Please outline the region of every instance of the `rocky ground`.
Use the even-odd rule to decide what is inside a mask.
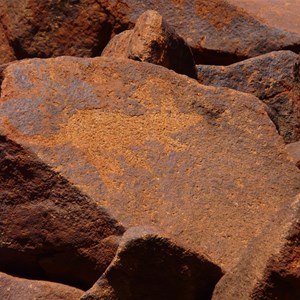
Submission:
[[[300,299],[300,21],[300,1],[262,0],[176,0],[115,1],[93,0],[0,0],[0,299],[6,300],[170,300]]]

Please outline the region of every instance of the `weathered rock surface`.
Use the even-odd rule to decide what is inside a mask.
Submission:
[[[300,299],[300,268],[299,264],[300,258],[300,197],[298,196],[293,203],[284,206],[281,210],[264,230],[261,235],[252,241],[249,245],[247,250],[238,265],[229,272],[220,280],[215,289],[213,297],[214,300],[223,299]]]
[[[107,213],[58,174],[50,169],[32,154],[4,136],[0,136],[0,237],[0,270],[23,277],[61,282],[84,288],[90,287],[99,277],[109,264],[113,257],[117,248],[119,236],[123,233],[124,229],[109,217]]]
[[[189,44],[193,48],[196,62],[200,63],[219,64],[229,64],[246,58],[255,56],[276,50],[291,49],[299,50],[299,35],[290,32],[286,32],[279,28],[273,28],[256,18],[248,14],[243,10],[227,1],[219,0],[197,0],[185,1],[163,0],[148,0],[144,1],[126,0],[121,1],[126,4],[121,9],[117,10],[121,20],[126,16],[126,20],[129,24],[133,24],[136,20],[145,10],[150,9],[157,10],[165,19]],[[109,10],[114,11],[107,6]]]
[[[256,17],[261,21],[269,26],[282,29],[289,32],[294,32],[300,35],[300,19],[299,21],[300,1],[274,0],[263,0],[265,1],[257,0],[227,0],[228,2],[233,4],[243,9],[252,15]]]
[[[17,58],[32,57],[46,57],[63,55],[92,56],[99,55],[109,40],[114,34],[133,27],[138,17],[148,9],[157,10],[176,31],[189,43],[193,50],[197,63],[228,64],[250,57],[276,50],[288,49],[299,50],[300,42],[299,34],[284,31],[279,28],[273,28],[237,7],[223,0],[197,0],[185,1],[163,0],[148,0],[144,1],[128,0],[117,1],[99,0],[64,1],[28,0],[24,1],[12,0],[0,0],[0,22],[5,25],[7,37],[14,48]]]
[[[24,299],[32,300],[30,299],[41,300],[79,300],[82,295],[83,295],[83,291],[75,288],[60,284],[51,282],[30,280],[13,277],[8,275],[4,273],[0,273],[0,298],[3,300],[17,300]]]
[[[52,1],[42,0],[0,0],[0,22],[6,26],[6,34],[14,48],[17,58],[36,57],[46,57],[66,55],[83,56],[93,56],[101,53],[101,51],[107,43],[113,30],[118,31],[118,27],[117,20],[108,13],[105,8],[107,1],[87,0],[76,0],[64,1],[56,0]]]
[[[13,50],[9,44],[9,42],[5,34],[5,32],[0,22],[0,65],[14,60],[15,58],[15,56]]]
[[[210,299],[215,285],[223,274],[220,268],[209,261],[209,258],[187,251],[172,241],[159,234],[154,230],[147,228],[139,227],[141,228],[131,228],[125,233],[120,243],[116,256],[106,271],[97,282],[81,299],[98,299],[123,300],[154,299],[158,300],[175,299],[183,299],[187,300],[202,299]]]
[[[135,25],[134,29],[122,32],[111,40],[103,51],[102,56],[108,56],[122,58],[128,58],[140,61],[157,64],[173,70],[178,73],[186,75],[193,78],[197,77],[193,55],[190,48],[184,40],[166,23],[158,12],[149,10],[143,13],[138,19]]]
[[[248,243],[267,224],[283,203],[288,204],[300,190],[300,173],[288,159],[285,146],[265,111],[265,106],[254,96],[228,89],[203,86],[194,80],[174,73],[165,68],[151,64],[126,60],[104,58],[85,59],[64,57],[44,60],[34,59],[12,64],[5,69],[0,108],[0,128],[12,139],[31,150],[46,163],[102,206],[127,228],[134,226],[153,225],[162,229],[176,241],[180,241],[185,248],[200,253],[207,253],[215,263],[227,270],[236,264]],[[87,209],[81,206],[80,211],[86,220],[95,220],[87,217]]]
[[[298,55],[290,51],[279,51],[263,55],[250,59],[228,66],[211,66],[197,65],[198,75],[198,81],[203,84],[226,87],[253,94],[267,104],[270,109],[269,114],[279,132],[283,137],[286,143],[294,142],[300,139],[300,82],[299,59]]]
[[[300,141],[293,143],[287,145],[286,147],[289,154],[292,160],[299,169],[300,167]]]

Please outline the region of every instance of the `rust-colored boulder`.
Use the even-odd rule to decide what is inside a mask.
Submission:
[[[109,56],[123,58],[128,58],[140,61],[152,63],[166,67],[173,70],[178,73],[184,74],[193,78],[197,78],[193,55],[190,48],[183,39],[165,22],[160,14],[155,11],[150,10],[143,13],[138,19],[135,26],[132,30],[125,31],[114,37],[109,43],[103,51],[102,56]]]
[[[300,197],[298,196],[292,204],[284,205],[281,210],[264,230],[259,237],[250,242],[246,252],[237,265],[220,280],[215,289],[213,297],[214,300],[233,299],[300,299],[300,267],[299,263],[300,259]]]
[[[253,94],[267,104],[270,109],[269,114],[279,132],[283,137],[286,143],[294,142],[300,139],[300,80],[299,59],[298,55],[290,51],[279,51],[263,55],[250,59],[228,66],[211,66],[197,65],[198,75],[198,81],[203,84],[226,87]]]
[[[5,68],[0,103],[0,127],[8,136],[33,152],[44,162],[89,196],[101,206],[105,207],[112,216],[127,228],[134,226],[154,225],[163,230],[187,249],[200,253],[207,253],[216,264],[227,270],[237,263],[249,240],[256,236],[284,203],[289,203],[300,190],[300,172],[289,160],[282,140],[264,109],[265,105],[254,96],[228,89],[203,86],[193,79],[178,74],[160,66],[131,60],[102,57],[91,59],[63,57],[52,59],[33,59],[11,64]],[[88,218],[84,208],[79,211]]]
[[[247,13],[238,7],[223,0],[197,0],[185,1],[163,0],[146,0],[142,1],[132,0],[111,1],[105,0],[74,0],[66,1],[54,0],[50,1],[44,0],[0,0],[0,21],[4,24],[9,41],[14,48],[17,58],[32,57],[45,57],[65,55],[88,56],[94,56],[99,55],[111,37],[115,34],[127,29],[131,29],[140,15],[149,9],[158,11],[163,17],[192,47],[197,63],[228,64],[250,57],[276,50],[288,49],[299,50],[300,42],[299,34],[285,31],[279,28],[274,28]]]
[[[105,211],[57,173],[51,170],[34,155],[5,137],[0,135],[0,251],[0,270],[23,277],[60,282],[83,288],[89,288],[96,281],[109,264],[113,257],[117,248],[119,236],[124,232],[123,228],[114,221]]]
[[[158,300],[180,300],[211,299],[212,292],[215,285],[223,274],[221,269],[215,265],[204,255],[198,255],[185,249],[150,228],[132,228],[125,233],[120,243],[116,256],[106,271],[97,282],[81,299],[125,300],[153,299]]]
[[[105,1],[89,0],[72,0],[68,1],[54,0],[50,1],[46,0],[0,0],[0,21],[5,24],[6,34],[14,48],[17,58],[36,57],[46,57],[66,55],[83,56],[93,56],[101,53],[101,51],[107,43],[113,30],[118,30],[117,20],[108,13],[105,8]]]
[[[0,22],[0,65],[14,60],[15,58],[15,56],[13,50],[10,45],[2,25]]]
[[[286,147],[289,154],[292,160],[299,169],[300,167],[300,141],[293,143],[287,145]]]
[[[78,289],[64,285],[56,283],[43,281],[29,280],[10,276],[4,273],[0,273],[0,299],[5,300],[19,300],[23,299],[30,300],[34,299],[37,300],[79,300],[84,292]]]
[[[279,28],[274,28],[266,24],[258,18],[249,14],[239,7],[223,0],[197,0],[185,1],[163,0],[146,0],[142,1],[128,0],[123,0],[124,6],[116,11],[114,7],[106,6],[111,13],[118,12],[119,19],[130,26],[135,23],[137,19],[145,10],[152,9],[158,11],[164,18],[189,44],[193,50],[195,59],[197,63],[222,64],[229,64],[247,58],[277,50],[290,49],[299,50],[300,42],[300,35],[292,32],[287,32]]]

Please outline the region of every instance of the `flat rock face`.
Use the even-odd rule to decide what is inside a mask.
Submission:
[[[118,246],[118,240],[125,230],[99,206],[58,174],[51,170],[34,155],[0,134],[0,180],[1,184],[0,193],[0,269],[11,274],[28,278],[48,280],[65,283],[85,289],[91,287],[109,264],[113,257]]]
[[[300,6],[300,2],[297,0],[263,0],[265,1],[257,0],[228,0],[228,2],[233,4],[243,9],[249,13],[257,17],[264,23],[270,26],[282,29],[286,31],[293,32],[300,34],[300,22],[299,18]]]
[[[300,83],[299,56],[291,51],[280,51],[273,52],[250,59],[228,66],[215,66],[197,65],[198,77],[198,81],[203,84],[226,87],[253,94],[269,106],[269,114],[279,132],[283,137],[286,143],[294,142],[300,140]]]
[[[192,52],[190,48],[184,40],[166,23],[158,12],[150,10],[143,13],[138,19],[133,30],[125,31],[116,36],[111,40],[103,51],[101,56],[108,56],[122,58],[128,58],[144,62],[160,65],[173,70],[178,73],[186,75],[193,78],[197,78],[195,64]]]
[[[63,300],[79,300],[83,293],[83,291],[75,288],[64,285],[51,282],[29,280],[13,277],[8,275],[4,273],[0,273],[0,298],[3,299],[15,300],[26,299]]]
[[[221,269],[217,266],[210,262],[208,258],[186,250],[157,232],[148,228],[141,227],[139,228],[132,228],[125,233],[120,243],[116,256],[105,272],[97,282],[82,298],[82,300],[94,299],[125,300],[154,299],[159,300],[172,299],[177,300],[211,299],[212,292],[215,285],[223,274]]]
[[[287,150],[292,160],[299,169],[300,167],[300,141],[293,143],[287,145]]]
[[[300,257],[300,196],[298,195],[293,202],[288,205],[284,205],[282,209],[276,214],[271,222],[267,225],[259,236],[250,243],[240,262],[219,281],[214,291],[213,300],[232,299],[300,299],[300,269],[299,265]]]
[[[196,81],[155,65],[125,60],[104,58],[86,59],[64,57],[44,60],[34,59],[12,64],[4,70],[0,110],[1,129],[12,139],[31,150],[41,159],[105,208],[126,227],[145,225],[156,225],[188,248],[201,253],[207,253],[214,262],[227,269],[235,265],[250,239],[257,235],[283,203],[288,203],[299,192],[300,175],[297,169],[288,159],[282,142],[260,101],[253,96],[227,89],[202,86]]]

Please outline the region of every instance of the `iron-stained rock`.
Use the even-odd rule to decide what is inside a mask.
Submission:
[[[203,86],[194,80],[153,64],[103,57],[91,59],[63,57],[54,59],[34,59],[12,64],[5,69],[0,104],[0,127],[9,137],[36,154],[40,159],[103,207],[126,228],[145,225],[154,225],[162,229],[176,241],[180,241],[186,249],[200,253],[207,253],[216,264],[227,270],[238,262],[249,241],[260,232],[284,203],[288,204],[299,191],[300,183],[300,174],[288,158],[283,142],[269,118],[262,103],[254,96],[228,89]]]

